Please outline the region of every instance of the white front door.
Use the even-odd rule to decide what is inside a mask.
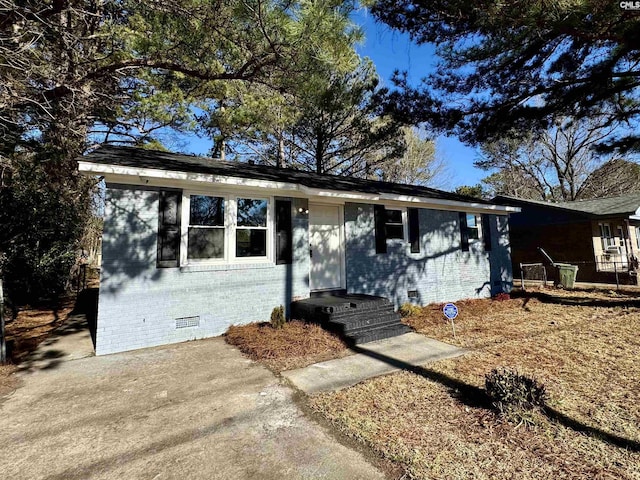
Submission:
[[[343,287],[342,275],[343,265],[342,224],[342,206],[338,205],[309,204],[309,213],[310,253],[311,257],[310,286],[311,290],[339,289]]]

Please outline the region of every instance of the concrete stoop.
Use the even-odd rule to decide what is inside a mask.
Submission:
[[[291,306],[292,317],[310,322],[319,323],[322,327],[339,335],[350,345],[357,345],[383,339],[390,338],[407,333],[411,331],[409,327],[401,323],[400,316],[387,298],[360,294],[343,294],[318,297],[293,302]]]

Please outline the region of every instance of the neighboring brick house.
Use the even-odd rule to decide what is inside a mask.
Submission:
[[[640,253],[640,192],[622,196],[558,203],[520,199],[506,196],[497,196],[494,201],[501,204],[520,207],[521,211],[511,215],[509,220],[513,267],[516,276],[520,275],[520,264],[545,262],[537,247],[543,248],[555,262],[575,263],[579,266],[577,281],[589,282],[616,283],[616,272],[620,283],[637,284],[638,251]],[[551,279],[554,269],[547,269]]]
[[[428,188],[340,177],[241,163],[221,162],[206,158],[120,147],[103,147],[78,160],[80,171],[87,175],[104,177],[106,184],[102,259],[95,353],[102,354],[219,335],[231,325],[267,320],[274,307],[321,292],[360,293],[387,297],[396,307],[407,301],[422,304],[488,296],[511,289],[512,281],[507,215],[518,209]]]

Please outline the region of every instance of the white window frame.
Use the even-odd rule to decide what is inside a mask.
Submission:
[[[402,223],[403,231],[403,238],[386,238],[386,230],[385,233],[385,238],[388,243],[408,243],[408,215],[406,207],[390,206],[385,205],[385,211],[392,210],[396,210],[401,212]],[[386,218],[385,220],[385,229],[386,227]]]
[[[274,242],[272,238],[274,230],[274,200],[273,196],[267,196],[250,192],[207,191],[199,190],[183,191],[182,206],[181,239],[180,266],[197,265],[253,264],[260,263],[274,263]],[[197,195],[201,195],[224,198],[224,254],[222,258],[200,259],[188,259],[188,234],[190,215],[190,197]],[[237,227],[237,205],[238,199],[244,199],[267,200],[266,245],[266,256],[236,257],[236,232],[238,228],[243,229],[264,229],[264,227]]]
[[[235,194],[233,198],[233,202],[230,209],[233,210],[233,225],[231,235],[232,242],[230,245],[232,252],[231,258],[234,263],[253,263],[256,261],[268,261],[272,260],[271,251],[271,237],[274,230],[270,225],[272,216],[271,211],[273,201],[268,197],[248,194],[244,195],[239,195]],[[266,227],[258,227],[238,226],[237,221],[237,213],[238,199],[267,200]],[[261,230],[265,230],[265,256],[237,257],[236,245],[237,241],[237,229]]]
[[[599,226],[601,242],[602,250],[604,252],[606,252],[607,248],[611,246],[616,246],[616,242],[615,238],[612,233],[611,224],[607,222],[605,223],[598,223]],[[605,235],[605,226],[608,231],[608,236]]]
[[[467,229],[467,236],[469,245],[478,243],[483,241],[483,234],[482,221],[483,219],[481,214],[465,212],[466,218]],[[468,233],[469,229],[476,229],[478,232],[478,238],[472,238]],[[475,221],[476,225],[473,227],[469,225],[469,216],[475,217]]]

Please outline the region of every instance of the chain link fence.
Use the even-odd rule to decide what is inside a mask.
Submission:
[[[574,265],[578,267],[576,282],[596,284],[608,284],[617,289],[626,285],[638,285],[637,260],[621,257],[616,259],[611,256],[602,256],[593,261],[564,261],[560,263]],[[526,284],[555,285],[558,280],[557,268],[550,264],[540,263],[519,263],[521,288],[525,289]]]

